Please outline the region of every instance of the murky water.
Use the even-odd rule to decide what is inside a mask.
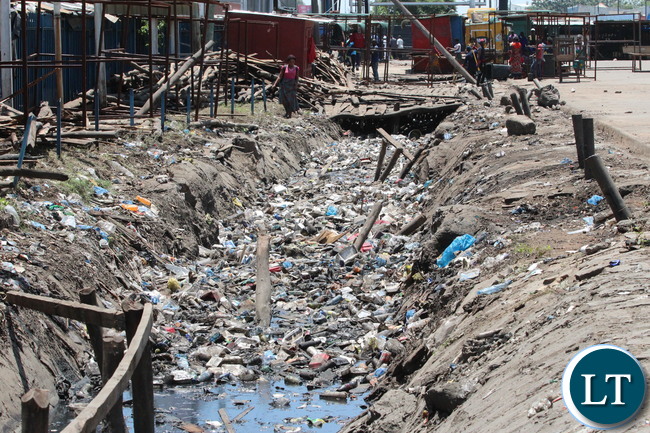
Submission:
[[[253,433],[266,431],[335,433],[348,421],[362,412],[365,408],[363,388],[346,401],[324,400],[319,398],[320,393],[337,387],[309,391],[305,386],[287,386],[282,382],[258,382],[249,384],[236,383],[219,385],[212,387],[178,387],[155,391],[155,401],[157,426],[156,433],[169,433],[186,432],[180,427],[185,423],[195,424],[208,432],[225,432],[218,410],[225,408],[231,420],[249,408],[254,408],[239,421],[233,424],[237,433]],[[75,416],[62,407],[52,415],[51,432],[58,432]],[[288,407],[276,408],[271,406],[273,399],[281,396],[291,401]],[[125,406],[124,413],[127,425],[132,433],[132,410],[130,406]],[[126,392],[124,396],[125,402],[131,399],[130,393]]]

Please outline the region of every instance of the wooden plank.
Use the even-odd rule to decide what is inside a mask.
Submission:
[[[372,228],[379,215],[384,204],[383,200],[375,204],[366,220],[366,221],[360,232],[359,236],[355,239],[354,244],[354,248],[358,251],[360,251]]]
[[[21,398],[21,433],[47,433],[49,430],[49,391],[45,389],[32,388]]]
[[[125,329],[124,314],[116,310],[101,308],[94,306],[84,305],[80,303],[55,299],[51,298],[14,291],[10,291],[6,293],[6,301],[12,304],[36,310],[51,315],[55,315],[75,320],[89,324],[121,330]]]
[[[153,385],[153,375],[151,355],[151,343],[147,340],[144,344],[144,350],[141,358],[135,367],[131,380],[131,387],[133,398],[133,427],[135,433],[155,433],[155,427],[154,400]],[[127,339],[129,346],[134,343],[139,328],[139,324],[146,313],[142,305],[131,301],[126,301],[121,305],[125,314],[126,330]],[[151,307],[151,303],[144,306],[147,306]]]
[[[237,422],[241,420],[246,415],[255,408],[252,406],[243,411],[232,419],[232,422]]]
[[[147,347],[153,321],[153,309],[151,304],[146,304],[137,330],[130,342],[129,346],[115,372],[98,394],[86,407],[61,433],[89,433],[94,432],[99,423],[104,419],[127,387],[130,379]]]
[[[269,270],[269,261],[270,239],[269,235],[266,234],[258,236],[256,259],[257,266],[256,283],[255,303],[256,317],[257,321],[262,328],[270,327],[271,315],[271,295],[272,287]]]
[[[392,145],[396,148],[401,150],[402,154],[410,161],[414,159],[412,155],[398,142],[389,134],[383,129],[378,127],[377,131],[388,143]]]
[[[65,181],[69,179],[68,175],[64,174],[64,173],[30,169],[20,168],[2,168],[0,171],[0,177],[9,176],[15,176],[31,178],[46,179]]]
[[[225,408],[221,408],[218,412],[223,422],[226,429],[227,433],[237,433],[232,425],[232,424]]]

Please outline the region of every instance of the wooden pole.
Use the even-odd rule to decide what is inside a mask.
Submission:
[[[602,161],[598,155],[591,155],[585,159],[585,169],[589,168],[589,170],[599,185],[605,198],[617,221],[631,219],[632,215],[630,211],[627,207],[618,189],[615,185]]]
[[[515,109],[516,113],[519,115],[523,115],[523,110],[517,94],[517,93],[512,92],[510,96],[512,104]]]
[[[387,166],[381,175],[379,179],[380,182],[384,182],[390,174],[390,173],[396,164],[403,151],[401,148],[396,148],[394,153],[389,161]]]
[[[210,40],[206,44],[204,48],[198,51],[183,63],[169,79],[167,82],[162,84],[158,90],[156,90],[150,100],[146,102],[137,112],[137,116],[141,116],[147,113],[158,100],[166,88],[171,88],[176,82],[180,80],[185,73],[189,69],[201,58],[203,51],[207,51],[214,45],[214,41]]]
[[[458,73],[464,77],[469,84],[476,84],[476,80],[472,76],[455,58],[427,29],[399,0],[391,0],[402,12],[423,34],[426,37],[432,42],[437,50],[445,57]]]
[[[591,156],[595,154],[595,146],[594,127],[592,118],[582,118],[583,130],[583,156],[585,160]],[[591,167],[585,164],[585,179],[589,180],[593,178],[591,171]]]
[[[401,171],[398,177],[403,180],[409,173],[412,168],[417,162],[419,160],[425,149],[425,147],[420,147],[416,152],[411,160],[408,161]]]
[[[384,204],[383,201],[378,201],[373,207],[360,232],[358,237],[355,239],[354,246],[357,251],[360,251],[372,228],[379,215]]]
[[[49,391],[45,389],[32,388],[21,397],[21,416],[22,420],[21,433],[47,433],[49,430]]]
[[[100,365],[102,365],[103,355],[103,331],[101,327],[93,324],[87,324],[86,326],[95,357],[96,362]],[[79,291],[80,302],[87,305],[95,306],[99,306],[97,300],[96,289],[88,287]],[[110,373],[107,377],[102,370],[102,378],[110,377]]]
[[[579,166],[579,168],[584,168],[584,159],[585,161],[584,152],[584,142],[583,119],[581,114],[572,115],[572,119],[577,155]]]
[[[124,351],[124,337],[120,335],[112,335],[103,337],[103,356],[101,366],[103,382],[105,385],[116,370],[123,357]],[[121,394],[112,408],[107,415],[106,419],[111,433],[127,433],[128,431],[124,420],[122,403],[124,403]]]
[[[11,0],[0,0],[0,61],[4,62],[8,62],[12,60],[12,39],[11,16]],[[13,68],[0,68],[0,87],[2,95],[2,98],[5,98],[13,93]],[[8,104],[13,106],[12,101],[7,101]]]
[[[405,225],[398,231],[397,235],[402,236],[406,236],[410,235],[415,232],[418,228],[424,224],[427,220],[426,216],[419,214],[415,218]]]
[[[151,356],[151,343],[147,342],[139,362],[136,367],[131,379],[131,387],[133,398],[133,424],[135,433],[155,433],[153,389],[153,374]],[[125,319],[127,340],[130,344],[136,334],[140,320],[143,314],[143,305],[127,302],[123,306]]]
[[[387,148],[387,144],[384,139],[383,141],[382,139],[380,152],[378,157],[377,166],[374,177],[373,181],[377,181],[379,178],[382,170],[385,157]]]
[[[104,41],[103,34],[104,30],[103,25],[104,11],[102,3],[94,3],[94,32],[95,54],[98,59],[101,56],[104,49]],[[96,63],[97,72],[95,89],[97,90],[98,95],[93,95],[94,98],[99,97],[99,107],[106,107],[106,97],[107,93],[106,80],[106,63],[99,61],[101,62]]]
[[[256,290],[255,305],[257,321],[261,327],[265,328],[270,325],[271,315],[271,292],[272,288],[270,279],[269,264],[270,235],[259,235],[257,243],[256,261],[257,265]]]

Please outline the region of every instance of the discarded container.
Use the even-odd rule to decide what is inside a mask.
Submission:
[[[309,363],[309,367],[313,369],[316,369],[322,367],[330,358],[330,357],[327,353],[321,352],[320,353],[316,353],[311,359]]]
[[[144,205],[150,207],[152,203],[151,202],[151,201],[147,199],[137,195],[135,199]]]
[[[483,289],[478,290],[476,294],[483,295],[487,295],[496,293],[501,291],[512,283],[512,280],[507,280],[502,283],[487,287]]]
[[[331,391],[326,391],[322,393],[318,396],[322,399],[344,400],[347,400],[348,396],[349,395],[345,392]]]

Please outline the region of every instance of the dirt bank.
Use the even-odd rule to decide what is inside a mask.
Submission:
[[[429,239],[413,269],[421,270],[421,277],[405,284],[402,314],[414,309],[426,325],[404,333],[410,349],[403,357],[392,364],[385,378],[370,396],[371,407],[342,432],[483,432],[487,431],[518,432],[587,431],[567,411],[560,396],[560,378],[567,363],[581,348],[600,343],[612,343],[631,351],[644,365],[650,353],[643,317],[648,316],[648,287],[643,281],[648,268],[648,250],[640,247],[647,235],[649,177],[646,160],[598,138],[596,148],[637,219],[634,223],[616,224],[604,201],[596,206],[586,203],[591,196],[601,193],[595,181],[585,181],[577,165],[570,118],[558,110],[536,108],[532,115],[537,124],[537,134],[511,138],[503,133],[504,107],[475,104],[449,117],[454,137],[441,143],[420,168],[420,179],[436,182],[428,203],[435,212],[424,237]],[[453,238],[467,233],[476,237],[477,243],[444,269],[433,267],[437,257]],[[647,407],[621,431],[634,431],[647,424]],[[491,294],[481,295],[478,290],[503,284]],[[496,99],[510,91],[500,85],[496,87]]]
[[[144,287],[167,287],[168,278],[166,272],[145,273],[152,266],[165,271],[165,266],[181,265],[197,258],[201,249],[209,249],[219,236],[218,221],[243,212],[243,207],[256,200],[259,189],[285,178],[296,171],[313,148],[334,140],[340,133],[335,125],[315,118],[308,123],[290,120],[278,125],[275,116],[261,115],[253,120],[261,126],[257,131],[200,130],[184,131],[182,126],[174,125],[162,138],[146,132],[127,133],[118,141],[87,149],[65,148],[61,161],[46,150],[37,167],[68,174],[71,180],[64,182],[41,182],[22,180],[19,188],[2,199],[2,207],[12,206],[20,219],[14,220],[7,212],[3,218],[2,245],[2,290],[14,289],[61,299],[78,300],[78,291],[85,287],[95,287],[106,306],[117,306],[128,296],[139,297]],[[7,389],[0,397],[0,430],[11,431],[18,425],[20,417],[20,397],[31,387],[49,388],[53,407],[59,402],[58,394],[67,401],[88,397],[100,384],[97,365],[92,358],[84,325],[4,304],[1,337],[0,377]]]

